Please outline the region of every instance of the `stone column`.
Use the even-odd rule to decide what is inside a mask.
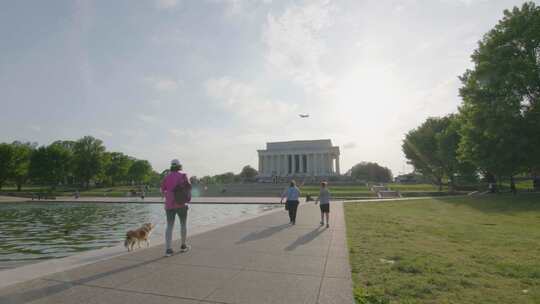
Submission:
[[[339,175],[340,175],[340,166],[339,159],[339,155],[340,154],[336,155],[336,174]]]
[[[330,160],[330,156],[327,152],[324,156],[325,170],[326,174],[329,175],[330,175],[331,171]]]
[[[258,159],[258,170],[259,174],[262,173],[262,161],[260,153],[259,152]]]
[[[314,163],[313,168],[315,172],[315,175],[319,175],[319,153],[315,153],[313,156],[313,161]]]
[[[332,154],[328,153],[328,173],[329,171],[330,175],[334,175],[334,157],[333,159]]]
[[[299,173],[303,173],[304,171],[304,165],[303,158],[303,154],[299,154],[299,163],[300,161],[299,168]]]
[[[311,175],[312,173],[313,168],[312,159],[312,155],[311,153],[307,155],[307,164],[308,166],[307,171],[308,175]]]

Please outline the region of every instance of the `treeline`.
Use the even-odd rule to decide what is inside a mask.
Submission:
[[[222,174],[218,174],[213,176],[208,175],[203,177],[199,179],[195,177],[193,178],[192,182],[199,182],[203,184],[226,184],[242,182],[254,182],[258,174],[258,171],[252,167],[246,164],[238,175],[232,172],[227,172]]]
[[[76,141],[58,140],[47,146],[40,146],[36,143],[25,143],[17,141],[10,144],[6,143],[0,143],[0,190],[5,183],[15,184],[19,192],[23,185],[30,183],[49,186],[53,189],[60,185],[68,185],[79,186],[88,188],[91,183],[114,186],[120,184],[128,184],[159,183],[160,175],[154,171],[148,161],[137,159],[119,152],[107,152],[102,141],[90,136],[86,136]]]
[[[483,177],[489,182],[513,181],[515,176],[521,174],[537,176],[540,168],[540,10],[533,2],[527,2],[520,8],[514,7],[512,11],[505,10],[503,19],[490,31],[485,35],[471,57],[475,67],[465,72],[460,78],[462,85],[459,91],[462,101],[458,113],[439,118],[429,118],[420,126],[407,134],[402,146],[405,156],[418,172],[430,177],[441,186],[446,179],[451,187],[462,181],[473,181],[479,177]]]

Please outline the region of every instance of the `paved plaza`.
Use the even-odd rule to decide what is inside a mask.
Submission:
[[[187,253],[179,253],[167,258],[163,257],[164,249],[161,245],[123,255],[66,271],[50,274],[46,276],[0,289],[0,304],[29,303],[146,303],[349,303],[354,303],[346,237],[342,203],[333,203],[331,213],[331,228],[319,227],[319,206],[307,202],[299,207],[296,226],[289,226],[286,211],[278,210],[258,217],[193,236],[189,239],[192,249]]]

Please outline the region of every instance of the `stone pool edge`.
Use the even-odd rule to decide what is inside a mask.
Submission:
[[[56,259],[51,259],[11,269],[0,271],[0,289],[16,284],[36,279],[48,275],[95,263],[116,257],[130,254],[122,244],[116,246],[93,250],[62,258]],[[188,238],[208,232],[263,216],[282,211],[282,208],[275,208],[275,209],[264,211],[258,214],[252,215],[245,215],[218,223],[195,228],[188,232]],[[152,238],[150,248],[164,244],[164,239],[161,238],[157,241]],[[135,251],[144,250],[148,248],[142,248]]]

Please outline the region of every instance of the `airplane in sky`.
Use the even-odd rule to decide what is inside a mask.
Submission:
[[[302,118],[309,118],[309,114],[299,114],[299,117]]]

